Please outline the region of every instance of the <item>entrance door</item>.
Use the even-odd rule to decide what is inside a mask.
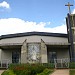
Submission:
[[[18,52],[12,52],[12,63],[19,63],[19,59],[20,53]]]
[[[56,52],[49,52],[48,59],[49,59],[49,63],[54,63],[54,59],[57,59],[57,55]]]
[[[69,59],[67,58],[63,59],[54,59],[55,67],[56,68],[69,68]]]

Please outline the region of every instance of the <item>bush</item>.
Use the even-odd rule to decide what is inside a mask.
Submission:
[[[42,73],[36,74],[39,75],[48,75],[54,71],[46,68]]]
[[[16,75],[30,75],[31,74],[30,65],[28,64],[10,64],[9,67],[10,70],[13,70]]]
[[[15,73],[11,70],[6,70],[8,71],[4,71],[1,75],[15,75],[17,74],[13,74]]]
[[[70,70],[71,69],[75,69],[75,62],[70,62],[69,65]]]
[[[42,64],[10,64],[9,66],[9,70],[6,71],[1,75],[35,75],[40,73],[40,75],[48,75],[51,71],[48,69],[45,68],[54,68],[54,64],[46,63]],[[42,73],[41,74],[41,72],[42,72]],[[14,74],[14,73],[15,73],[16,74]]]
[[[44,65],[40,64],[32,64],[31,67],[31,73],[32,71],[31,75],[34,75],[43,71],[46,67]]]
[[[54,63],[43,63],[43,64],[46,68],[53,69],[55,68]]]
[[[9,64],[9,69],[12,70],[13,70],[13,72],[17,75],[36,75],[38,73],[42,72],[46,67],[44,65],[40,64],[11,64],[10,66]]]
[[[75,75],[75,70],[70,70],[70,74],[68,75]]]

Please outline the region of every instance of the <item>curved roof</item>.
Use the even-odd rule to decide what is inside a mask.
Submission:
[[[67,34],[55,33],[43,32],[26,32],[24,33],[20,33],[14,34],[2,35],[1,34],[0,39],[11,38],[16,37],[29,36],[35,35],[42,36],[48,36],[59,37],[63,37],[67,38],[69,36]]]

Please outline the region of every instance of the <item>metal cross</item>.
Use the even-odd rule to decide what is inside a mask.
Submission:
[[[68,6],[69,14],[71,14],[70,6],[74,6],[68,2],[69,3],[64,6]]]

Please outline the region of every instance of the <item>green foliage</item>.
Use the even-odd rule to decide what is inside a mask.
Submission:
[[[17,75],[36,75],[38,73],[42,72],[46,67],[44,65],[40,64],[11,64],[10,66],[9,64],[9,69],[15,71],[13,72]]]
[[[32,64],[31,67],[31,75],[34,75],[43,71],[45,68],[43,65],[39,64]]]
[[[13,74],[15,73],[11,70],[6,70],[8,71],[4,71],[1,75],[15,75],[17,74]]]
[[[30,65],[31,64],[10,64],[9,67],[10,70],[13,70],[16,75],[30,75],[31,74]]]
[[[46,68],[53,69],[55,68],[54,63],[43,63],[43,64]]]
[[[47,75],[51,72],[53,71],[50,70],[45,68],[54,68],[54,64],[46,63],[42,63],[44,64],[37,63],[39,64],[10,64],[9,66],[9,70],[6,71],[1,74],[4,75],[34,75],[38,74],[43,75]]]
[[[70,73],[69,75],[75,75],[75,70],[70,70],[69,74]]]
[[[46,63],[40,64],[42,63],[38,63],[36,64],[10,64],[9,67],[10,70],[14,70],[12,71],[17,75],[35,75],[39,73],[44,72],[42,71],[46,68],[53,69],[54,68],[54,64],[52,63]],[[48,73],[46,70],[45,74],[47,72]],[[50,71],[49,70],[49,72],[50,72]]]
[[[52,73],[54,71],[46,68],[44,71],[36,75],[48,75]]]
[[[69,65],[70,70],[71,69],[75,69],[75,62],[70,62]]]

